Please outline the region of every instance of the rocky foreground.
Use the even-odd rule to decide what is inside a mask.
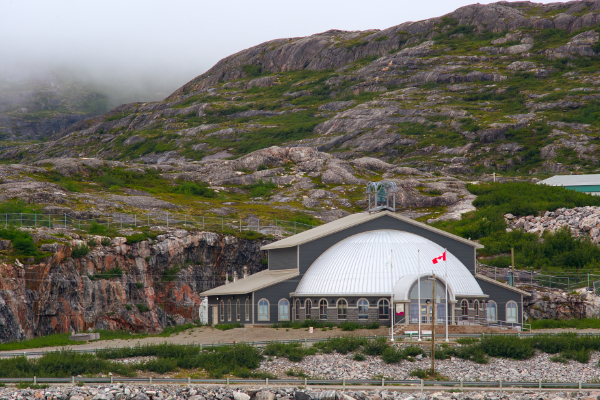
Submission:
[[[0,389],[0,399],[9,399],[86,400],[178,400],[182,399],[197,400],[308,400],[390,400],[394,399],[411,400],[424,400],[435,399],[439,400],[460,399],[486,400],[509,399],[527,400],[540,399],[564,399],[568,398],[587,399],[600,399],[600,391],[583,391],[576,393],[559,392],[553,393],[533,391],[519,393],[497,392],[480,392],[476,391],[449,393],[450,392],[415,393],[396,391],[381,390],[365,391],[347,391],[319,390],[291,388],[274,390],[264,389],[230,389],[221,387],[207,388],[184,386],[127,386],[123,384],[92,387],[54,387],[43,390],[17,390],[9,387]]]
[[[600,368],[598,364],[600,353],[593,353],[590,361],[586,364],[570,361],[567,365],[550,361],[551,355],[542,353],[528,360],[520,361],[491,357],[488,364],[481,364],[456,358],[445,360],[436,360],[436,371],[451,380],[480,381],[537,381],[542,380],[546,382],[591,382],[597,380],[600,373]],[[418,359],[414,362],[404,361],[398,364],[387,364],[377,357],[366,356],[365,361],[352,361],[352,354],[346,355],[333,353],[306,357],[300,362],[294,363],[285,358],[274,358],[270,361],[264,361],[260,367],[262,371],[269,372],[281,378],[288,378],[285,372],[290,370],[301,371],[312,378],[325,379],[380,379],[384,377],[388,379],[401,380],[418,379],[410,376],[411,372],[417,369],[429,369],[431,360],[427,358]]]

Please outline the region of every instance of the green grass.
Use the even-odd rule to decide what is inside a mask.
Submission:
[[[236,328],[243,328],[244,326],[243,324],[239,323],[234,323],[232,324],[219,324],[215,325],[215,328],[222,331],[229,330]]]
[[[264,349],[263,354],[267,356],[275,356],[288,358],[291,362],[297,362],[302,361],[303,358],[308,355],[312,355],[316,354],[317,348],[313,347],[307,348],[303,347],[301,343],[283,343],[274,341],[268,344]]]
[[[585,318],[583,319],[574,319],[566,320],[562,319],[558,320],[552,320],[548,319],[544,320],[533,320],[529,321],[532,329],[558,329],[563,328],[586,329],[600,329],[600,319],[596,318]]]

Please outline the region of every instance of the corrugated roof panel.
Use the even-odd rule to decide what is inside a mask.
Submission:
[[[319,257],[308,270],[297,287],[296,294],[304,296],[335,294],[354,294],[391,295],[394,286],[403,276],[416,274],[433,272],[444,277],[446,266],[444,262],[433,265],[432,260],[444,251],[442,247],[427,239],[411,233],[393,230],[378,230],[358,234],[342,241],[333,246]],[[482,291],[471,273],[455,256],[447,251],[448,283],[455,295],[483,295]],[[385,267],[392,250],[392,267]]]
[[[541,181],[537,184],[544,184],[552,186],[575,186],[596,185],[600,185],[600,174],[591,174],[587,175],[557,175]]]
[[[243,294],[250,293],[255,291],[295,277],[299,275],[298,269],[291,269],[289,270],[266,270],[250,275],[246,278],[239,279],[235,282],[220,286],[201,293],[202,296]]]

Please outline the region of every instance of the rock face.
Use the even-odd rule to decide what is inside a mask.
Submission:
[[[130,245],[122,238],[113,240],[113,245],[93,247],[89,254],[81,258],[70,258],[71,250],[78,243],[53,245],[43,248],[55,254],[38,264],[0,264],[0,272],[4,278],[0,283],[0,341],[16,340],[55,333],[83,331],[89,328],[156,332],[169,325],[198,319],[199,293],[224,283],[225,272],[237,271],[239,276],[243,275],[243,266],[247,266],[250,274],[265,268],[260,262],[264,256],[260,250],[261,243],[208,232],[189,232],[182,230],[172,230],[154,240],[148,240]]]

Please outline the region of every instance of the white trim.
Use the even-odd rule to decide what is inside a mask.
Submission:
[[[336,307],[337,319],[340,320],[347,320],[348,314],[348,301],[344,298],[339,298],[336,302]],[[340,318],[339,309],[339,304],[342,300],[345,304],[346,312],[346,317],[344,318]]]
[[[357,307],[356,307],[358,310],[357,317],[359,320],[361,319],[365,320],[364,319],[368,320],[369,315],[368,312],[370,307],[370,303],[368,299],[364,298],[359,298],[356,303],[357,305]],[[361,315],[359,310],[360,310],[359,304],[361,300],[365,300],[367,304],[367,311],[366,318],[361,318],[360,315]]]
[[[302,245],[347,229],[385,216],[389,216],[403,222],[446,237],[454,240],[474,247],[480,249],[485,246],[452,234],[389,211],[383,211],[374,213],[365,212],[357,214],[353,214],[335,221],[311,229],[267,245],[262,247],[261,250],[268,250],[272,249],[285,248]]]
[[[390,320],[391,312],[392,312],[389,299],[384,298],[382,298],[378,300],[377,305],[378,320],[387,321],[385,320]],[[380,303],[383,301],[387,302],[388,306],[388,317],[386,318],[381,318],[379,311]]]
[[[327,320],[328,318],[327,311],[329,307],[329,303],[327,299],[325,298],[320,298],[318,302],[319,316],[319,320]],[[325,308],[325,318],[322,318],[321,309],[321,302],[322,302],[324,301],[326,305]]]
[[[258,319],[257,317],[258,322],[269,321],[270,321],[270,303],[266,298],[262,298],[258,301],[257,305],[258,309]],[[260,304],[262,300],[266,301],[267,305],[267,318],[265,319],[261,319],[260,308]]]
[[[288,299],[284,298],[283,298],[279,300],[277,304],[278,310],[277,308],[278,317],[278,321],[290,321],[290,303]],[[280,310],[281,302],[283,301],[287,302],[287,312],[288,318],[286,319],[282,319],[281,316]]]
[[[513,301],[515,300],[511,300],[507,302],[505,306],[505,319],[507,323],[518,323],[519,316],[518,307],[519,309],[517,302]],[[514,317],[514,322],[513,320],[509,320],[508,312],[509,306],[509,304],[514,304],[515,308],[516,314]]]
[[[475,278],[504,288],[521,294],[523,296],[530,297],[533,295],[530,293],[522,290],[509,285],[505,283],[500,282],[492,278],[479,274],[475,274]]]
[[[312,319],[312,310],[313,308],[312,299],[308,298],[304,301],[305,319]],[[308,314],[306,310],[307,308],[306,306],[309,301],[310,303],[310,311]]]

